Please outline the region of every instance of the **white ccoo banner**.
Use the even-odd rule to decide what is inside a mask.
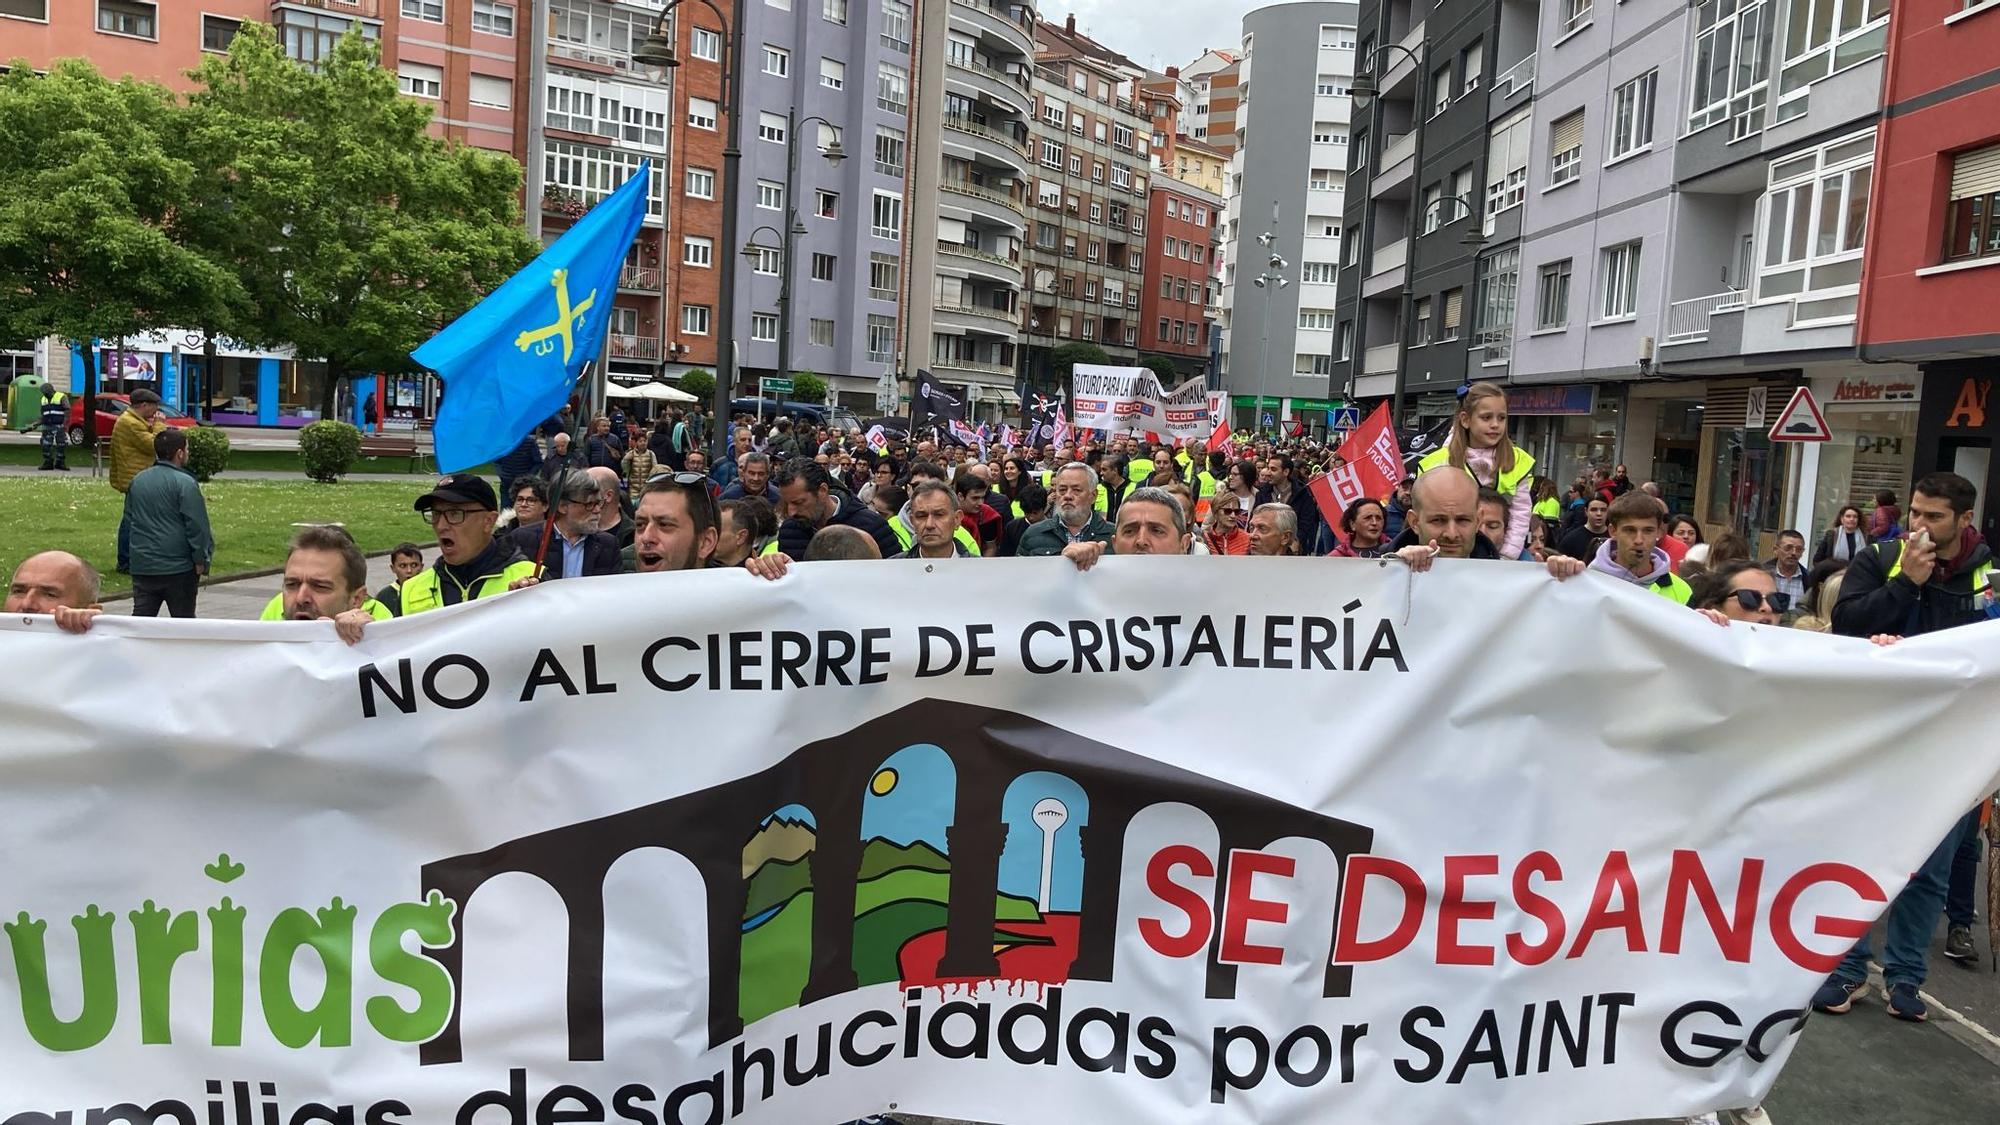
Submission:
[[[1829,968],[1997,772],[2000,625],[1957,630],[1896,646],[1708,622],[1659,598],[1592,575],[1556,585],[1534,567],[1444,562],[1428,575],[1363,560],[1268,560],[1251,580],[1217,582],[1214,561],[1115,558],[1082,575],[1059,560],[805,565],[774,585],[735,571],[567,581],[370,630],[354,649],[318,625],[103,619],[83,638],[19,616],[0,622],[0,656],[21,674],[0,682],[0,819],[9,829],[0,879],[0,1123],[136,1121],[206,1125],[596,1122],[836,1122],[887,1109],[998,1122],[1588,1121],[1673,1115],[1758,1101],[1798,1040],[1801,1009]],[[1857,810],[1897,809],[1855,832]]]
[[[1138,436],[1154,434],[1167,441],[1205,440],[1213,430],[1216,420],[1205,380],[1196,376],[1168,390],[1163,389],[1155,372],[1148,368],[1077,364],[1073,370],[1071,402],[1075,427]]]

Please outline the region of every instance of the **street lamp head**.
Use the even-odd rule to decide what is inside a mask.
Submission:
[[[755,260],[764,254],[777,252],[775,248],[765,246],[753,240],[745,244],[741,252],[746,259]]]
[[[636,63],[668,69],[679,67],[681,63],[674,50],[673,42],[657,27],[631,56]]]
[[[1284,289],[1290,285],[1289,279],[1281,277],[1277,279],[1277,284],[1280,289]]]
[[[821,150],[821,155],[828,163],[836,166],[848,157],[839,139],[834,140]]]
[[[1266,280],[1264,276],[1260,275],[1253,278],[1252,282],[1254,286],[1260,289],[1266,287]]]
[[[1349,98],[1356,107],[1362,107],[1377,94],[1377,85],[1372,71],[1373,59],[1365,61],[1360,73],[1355,74],[1349,85]]]
[[[1274,253],[1269,257],[1269,266],[1273,269],[1282,269],[1286,267],[1287,263],[1283,257]]]
[[[1476,253],[1486,244],[1486,237],[1478,225],[1470,225],[1460,240],[1460,244],[1467,249]]]

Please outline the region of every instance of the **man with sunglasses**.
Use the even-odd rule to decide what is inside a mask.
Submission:
[[[439,557],[433,565],[404,581],[400,590],[404,616],[499,594],[534,579],[534,562],[522,556],[511,540],[493,536],[498,514],[495,492],[483,478],[471,473],[458,473],[441,478],[431,492],[417,498],[413,508],[430,520],[439,543]]]
[[[1844,573],[1840,598],[1832,612],[1833,633],[1888,641],[1897,638],[1985,621],[1994,608],[1994,555],[1973,529],[1977,492],[1972,482],[1955,473],[1937,472],[1917,480],[1910,499],[1907,537],[1878,544],[1856,556]],[[1965,834],[1978,832],[1978,808],[1958,822],[1900,892],[1889,909],[1882,961],[1889,1014],[1907,1021],[1924,1021],[1929,1013],[1919,991],[1926,977],[1929,941],[1947,898],[1954,856]],[[1866,989],[1871,940],[1864,935],[1814,996],[1814,1009],[1833,1014],[1845,1013]],[[1951,919],[1946,954],[1958,961],[1976,957],[1968,920]]]
[[[540,550],[545,526],[541,520],[524,524],[508,534],[517,552],[531,560],[539,555],[544,559],[539,577],[542,581],[620,573],[621,567],[618,541],[606,532],[595,530],[606,501],[599,483],[584,473],[564,477],[563,491],[555,506],[555,517],[546,552]]]
[[[698,471],[654,475],[641,493],[635,515],[635,535],[628,553],[631,573],[652,573],[701,569],[722,565],[713,558],[719,541],[718,509],[705,475]]]

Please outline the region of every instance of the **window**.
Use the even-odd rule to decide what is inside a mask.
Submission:
[[[781,77],[789,76],[790,51],[768,44],[763,44],[763,73]]]
[[[0,0],[0,17],[16,18],[44,22],[48,22],[47,0]]]
[[[1804,294],[1825,294],[1846,299],[1846,310],[1835,315],[1851,315],[1861,273],[1864,228],[1872,180],[1873,134],[1873,129],[1770,165],[1770,190],[1762,200],[1762,251],[1756,289],[1758,301]]]
[[[1309,261],[1301,263],[1301,282],[1309,284],[1333,284],[1336,280],[1337,264],[1333,262],[1322,262]]]
[[[905,171],[906,135],[903,130],[878,126],[875,135],[874,158],[876,171],[881,174],[897,177],[903,176]]]
[[[1331,330],[1334,326],[1334,311],[1330,309],[1300,308],[1299,313],[1298,328],[1309,330]]]
[[[715,101],[701,98],[690,97],[688,101],[687,122],[690,127],[711,131],[715,131],[717,124],[718,107]]]
[[[1315,122],[1312,128],[1312,142],[1318,144],[1332,144],[1336,135],[1336,126],[1329,122]]]
[[[712,266],[713,241],[710,237],[689,235],[683,237],[683,265],[705,268]]]
[[[1199,264],[1203,262],[1204,256],[1204,247],[1199,244],[1193,244],[1190,248],[1190,260],[1195,263]]]
[[[1348,94],[1349,88],[1348,84],[1337,76],[1328,74],[1317,75],[1316,81],[1315,92],[1317,96],[1344,96]]]
[[[1584,123],[1584,112],[1579,110],[1552,123],[1550,130],[1550,187],[1574,181],[1580,176]]]
[[[1432,184],[1423,189],[1421,199],[1421,234],[1435,233],[1442,223],[1442,185]]]
[[[1442,309],[1440,320],[1439,339],[1444,342],[1459,339],[1463,315],[1464,293],[1463,288],[1455,288],[1446,291],[1442,296]]]
[[[157,9],[155,3],[138,0],[98,0],[97,29],[103,32],[149,39],[157,39]]]
[[[1658,71],[1651,71],[1615,88],[1612,100],[1608,160],[1616,160],[1650,146],[1653,138],[1653,115]]]
[[[1486,362],[1505,361],[1510,356],[1518,287],[1519,249],[1509,249],[1483,259],[1479,265],[1479,302],[1476,344],[1484,348]]]
[[[900,240],[902,232],[903,201],[900,195],[878,190],[873,193],[871,213],[871,227],[873,236]]]
[[[1044,99],[1042,106],[1042,119],[1047,123],[1061,129],[1066,123],[1067,108],[1065,103],[1051,99]]]
[[[1480,88],[1482,78],[1484,49],[1482,41],[1477,40],[1460,52],[1460,86],[1463,93],[1469,94]]]
[[[404,61],[398,64],[398,87],[404,93],[433,100],[441,98],[442,67]]]
[[[684,192],[688,197],[706,200],[714,199],[715,172],[709,169],[690,167],[685,170]]]
[[[895,343],[896,322],[894,317],[870,314],[866,321],[868,358],[872,362],[892,362]]]
[[[1559,34],[1567,34],[1589,23],[1592,7],[1592,0],[1561,0],[1561,21]]]
[[[1078,251],[1078,240],[1076,236],[1066,234],[1063,238],[1063,255],[1068,258],[1076,258]]]
[[[1310,170],[1309,185],[1310,190],[1332,190],[1338,173],[1334,169],[1315,168]]]
[[[820,83],[822,87],[834,90],[842,90],[845,86],[845,66],[843,62],[823,57],[820,61]]]
[[[1163,342],[1168,339],[1170,321],[1163,317],[1158,319],[1157,326],[1157,339]]]
[[[720,33],[714,30],[698,27],[692,27],[690,33],[690,53],[692,57],[705,61],[719,61],[721,44]]]
[[[1105,163],[1098,161],[1093,161],[1092,166],[1091,177],[1092,183],[1101,183],[1105,182],[1106,169]]]
[[[709,332],[711,307],[704,305],[693,305],[683,304],[681,311],[681,331],[685,334],[706,336]]]
[[[1080,175],[1082,170],[1081,167],[1081,157],[1075,153],[1070,153],[1068,160],[1068,170],[1070,175]]]
[[[1492,130],[1487,151],[1487,182],[1485,202],[1485,234],[1494,233],[1495,216],[1522,203],[1525,198],[1532,120],[1530,111],[1524,107]]]
[[[1340,219],[1333,216],[1315,215],[1308,217],[1306,228],[1306,237],[1338,239],[1341,234]]]
[[[614,335],[630,337],[638,335],[639,329],[639,309],[621,306],[612,308],[609,324],[609,331]]]
[[[1886,0],[1791,0],[1784,40],[1784,63],[1779,75],[1779,98],[1781,105],[1804,95],[1807,85],[1838,71],[1884,53],[1890,5]],[[1779,120],[1787,119],[1781,107]]]
[[[751,340],[756,341],[775,341],[778,335],[779,317],[773,312],[752,312],[751,317]]]
[[[545,123],[549,128],[594,134],[633,145],[664,149],[671,103],[669,91],[663,87],[629,85],[556,70],[548,76]]]
[[[1101,222],[1103,218],[1103,208],[1102,203],[1094,199],[1090,202],[1089,209],[1089,220],[1093,223]]]
[[[758,116],[758,126],[757,131],[759,139],[781,145],[787,143],[788,129],[786,118],[782,115],[768,112],[760,112]]]
[[[1953,156],[1944,258],[1949,261],[2000,255],[2000,144]]]
[[[1695,132],[1728,119],[1731,139],[1739,139],[1759,131],[1767,94],[1773,31],[1770,0],[1739,4],[1736,0],[1707,0],[1696,7],[1696,35],[1692,52],[1688,131]]]
[[[638,153],[552,139],[545,141],[545,182],[577,195],[586,207],[596,205],[625,183],[647,158]],[[657,222],[665,216],[666,183],[663,177],[655,176],[649,180],[647,209],[648,217]]]
[[[784,185],[778,182],[763,180],[757,180],[758,199],[757,206],[765,209],[784,210]]]
[[[837,219],[839,207],[839,193],[822,189],[816,189],[815,196],[815,214],[819,217],[829,219]]]
[[[1473,170],[1471,165],[1465,165],[1453,172],[1447,192],[1456,199],[1447,209],[1447,216],[1442,220],[1446,223],[1454,222],[1467,217],[1472,213],[1470,208],[1473,186]]]
[[[1198,205],[1194,207],[1193,221],[1198,225],[1206,227],[1209,221],[1207,210],[1204,206]]]
[[[822,12],[823,18],[828,22],[845,26],[848,21],[848,0],[823,0]]]
[[[878,79],[876,99],[879,108],[896,113],[907,113],[909,75],[905,68],[881,62],[878,66]]]
[[[1129,151],[1132,147],[1133,141],[1133,133],[1129,127],[1121,124],[1114,124],[1112,130],[1112,143],[1114,147]]]
[[[1082,323],[1081,338],[1085,340],[1095,340],[1097,335],[1097,319],[1092,317],[1084,317]]]
[[[815,252],[811,258],[810,276],[813,280],[822,281],[836,281],[837,256],[832,254]]]
[[[911,47],[910,34],[911,7],[900,0],[883,0],[881,9],[883,18],[880,34],[880,40],[882,44],[902,53],[908,53]]]
[[[1630,319],[1636,315],[1638,290],[1641,243],[1636,241],[1603,250],[1601,254],[1599,319],[1604,321]]]
[[[202,15],[202,49],[208,51],[226,52],[242,21],[209,15]],[[0,4],[0,14],[7,10],[5,4]]]
[[[1567,326],[1571,264],[1571,260],[1564,260],[1544,265],[1539,269],[1537,303],[1537,330],[1559,329]]]
[[[514,5],[493,0],[473,0],[472,25],[474,31],[512,38],[514,32]]]
[[[472,105],[490,108],[506,109],[511,108],[512,80],[474,73],[469,76],[469,100]],[[664,140],[664,121],[662,121],[662,143]]]
[[[753,274],[776,277],[782,274],[783,262],[781,252],[775,248],[752,245],[745,250]]]
[[[1317,354],[1295,353],[1295,374],[1306,375],[1331,376],[1333,372],[1333,357],[1329,354]]]
[[[1351,353],[1354,330],[1354,325],[1351,320],[1340,322],[1336,332],[1336,341],[1334,355],[1337,360],[1347,360],[1351,357]]]
[[[1432,318],[1433,300],[1427,296],[1414,300],[1413,331],[1409,346],[1416,347],[1425,346],[1432,342]]]
[[[823,347],[834,347],[835,324],[833,320],[813,318],[809,320],[809,333],[808,342],[810,346]]]
[[[900,285],[900,259],[894,255],[871,252],[869,266],[869,297],[877,299],[892,301],[896,299]]]
[[[1041,162],[1044,166],[1060,170],[1062,166],[1063,149],[1061,145],[1055,142],[1043,139],[1040,146]]]
[[[1452,92],[1452,68],[1449,62],[1432,73],[1432,97],[1431,112],[1433,116],[1443,113],[1451,104]]]
[[[1095,239],[1086,241],[1086,260],[1093,263],[1099,261],[1100,255],[1100,245]]]
[[[444,23],[444,0],[401,0],[400,9],[402,18],[424,22]]]
[[[1117,166],[1110,168],[1110,182],[1112,186],[1124,189],[1130,189],[1132,182],[1131,172],[1128,168]]]
[[[1041,180],[1037,181],[1037,205],[1053,209],[1060,209],[1062,193],[1058,181]]]

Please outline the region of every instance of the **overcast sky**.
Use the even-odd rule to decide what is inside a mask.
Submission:
[[[1075,14],[1079,30],[1153,70],[1190,63],[1209,47],[1232,47],[1241,40],[1241,20],[1244,13],[1271,0],[1046,0],[1036,6],[1042,20],[1060,24],[1068,14]]]

